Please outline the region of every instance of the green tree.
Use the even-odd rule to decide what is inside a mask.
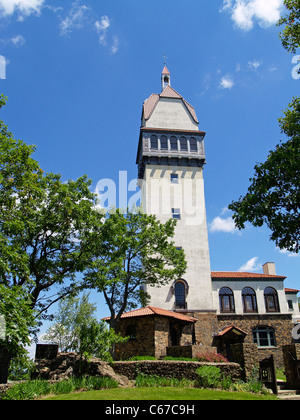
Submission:
[[[1,332],[0,339],[0,383],[7,383],[8,369],[12,358],[16,358],[22,362],[27,361],[27,354],[25,346],[30,344],[30,332],[34,325],[35,321],[33,312],[30,308],[30,302],[28,302],[28,295],[22,287],[15,286],[10,289],[5,286],[0,284],[0,314],[1,318],[4,322],[4,328]]]
[[[109,329],[105,321],[101,321],[93,320],[87,324],[82,324],[80,330],[79,343],[79,354],[86,359],[93,357],[97,357],[105,361],[111,362],[113,359],[111,355],[111,351],[114,347],[116,343],[121,343],[126,342],[128,338],[121,337],[120,335],[115,333],[115,331],[111,328]]]
[[[283,30],[280,34],[280,38],[283,46],[286,50],[290,52],[295,53],[300,44],[300,0],[284,0],[284,4],[287,10],[287,14],[281,18],[278,22],[278,26],[285,26]]]
[[[60,174],[45,174],[38,164],[31,156],[35,149],[20,140],[15,140],[4,124],[0,121],[0,283],[7,287],[20,286],[25,286],[30,298],[31,307],[36,309],[44,317],[50,305],[77,289],[76,275],[85,269],[87,262],[87,251],[91,251],[92,243],[90,239],[90,234],[99,228],[99,215],[95,209],[96,197],[90,190],[91,182],[85,175],[74,181],[62,182]],[[48,293],[55,287],[56,293],[50,297]],[[0,107],[6,100],[2,97]]]
[[[89,302],[89,294],[84,293],[82,297],[76,296],[67,296],[59,302],[58,310],[54,315],[53,324],[48,329],[42,339],[53,344],[58,344],[60,351],[64,352],[71,351],[79,352],[80,338],[79,340],[81,327],[89,324],[96,319],[95,315],[96,309],[96,305]]]
[[[284,112],[284,116],[279,121],[281,132],[287,136],[288,140],[277,145],[274,151],[270,152],[266,161],[255,166],[254,177],[250,179],[251,184],[246,195],[231,203],[228,208],[234,212],[233,218],[237,227],[243,230],[247,221],[256,226],[261,226],[265,223],[272,231],[270,239],[274,241],[279,248],[299,253],[300,227],[300,173],[299,169],[300,155],[300,98],[294,98]],[[278,26],[285,26],[280,35],[283,47],[290,52],[295,53],[300,44],[300,0],[284,0],[287,12],[278,22]]]
[[[99,213],[95,210],[96,198],[90,191],[91,182],[84,176],[75,181],[62,182],[60,175],[56,174],[45,174],[37,162],[32,157],[35,147],[15,139],[4,123],[0,120],[0,284],[9,296],[10,291],[17,290],[24,293],[24,305],[35,312],[35,317],[41,320],[47,318],[47,311],[53,303],[58,301],[65,296],[78,290],[77,274],[84,271],[88,262],[87,257],[92,251],[95,233],[100,231]],[[0,100],[0,108],[5,105],[6,99],[1,95]],[[9,345],[6,351],[11,352],[13,346]],[[7,343],[15,342],[9,336]],[[14,357],[13,350],[7,359]],[[16,324],[19,329],[22,324]]]
[[[174,244],[171,240],[174,234],[176,222],[172,219],[163,224],[152,215],[146,215],[140,211],[123,213],[119,210],[108,213],[103,220],[102,229],[102,241],[96,241],[94,253],[91,257],[90,266],[85,275],[85,285],[96,289],[103,294],[110,311],[110,326],[114,329],[124,311],[135,308],[140,304],[145,306],[148,296],[142,287],[146,285],[158,287],[183,276],[186,269],[186,264],[184,252],[175,248]]]
[[[271,234],[270,239],[274,241],[279,248],[298,253],[300,241],[300,169],[299,165],[300,159],[300,98],[295,98],[284,113],[284,117],[280,118],[279,122],[282,132],[288,137],[287,141],[276,146],[275,150],[270,152],[266,162],[255,166],[255,170],[254,177],[250,179],[251,184],[246,195],[237,201],[230,204],[229,207],[234,213],[233,218],[237,227],[243,230],[247,221],[251,223],[255,226],[261,226],[265,223],[271,230]]]

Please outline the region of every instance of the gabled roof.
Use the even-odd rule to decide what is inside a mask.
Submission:
[[[239,328],[234,325],[230,325],[222,330],[222,331],[217,334],[217,337],[220,337],[225,335],[229,333],[230,332],[232,332],[238,335],[241,335],[246,336],[247,334],[246,332]]]
[[[146,121],[147,120],[151,117],[151,116],[154,110],[155,109],[160,98],[166,98],[181,99],[195,122],[199,124],[194,107],[187,102],[178,92],[169,85],[160,93],[162,94],[152,94],[149,98],[145,100],[143,107],[143,115]]]
[[[182,321],[192,323],[196,322],[198,320],[195,318],[193,318],[180,313],[150,306],[149,306],[142,308],[138,309],[128,312],[124,313],[121,317],[121,319],[133,318],[137,317],[152,316],[156,315],[163,316],[176,319]],[[103,319],[108,321],[111,317],[107,317]]]
[[[211,272],[211,274],[212,279],[251,279],[255,280],[262,279],[284,280],[286,277],[284,276],[255,273],[245,272],[235,272],[219,271],[218,271]]]

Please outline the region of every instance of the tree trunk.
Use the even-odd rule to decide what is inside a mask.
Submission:
[[[12,358],[11,355],[6,348],[6,347],[0,345],[0,384],[6,384],[7,382],[8,376],[8,372],[10,364],[11,358]]]

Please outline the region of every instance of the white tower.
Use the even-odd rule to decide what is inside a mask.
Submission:
[[[213,311],[211,275],[204,190],[203,169],[205,162],[204,140],[205,132],[198,130],[199,123],[194,108],[177,92],[170,86],[170,73],[165,65],[162,75],[162,92],[158,94],[152,94],[143,104],[142,120],[137,157],[138,171],[138,176],[141,181],[142,199],[143,210],[148,214],[155,214],[160,221],[164,222],[171,218],[177,219],[174,240],[177,247],[182,247],[185,253],[188,267],[183,279],[179,279],[173,283],[160,288],[148,287],[147,291],[151,297],[150,305],[165,309],[191,312],[198,311]]]

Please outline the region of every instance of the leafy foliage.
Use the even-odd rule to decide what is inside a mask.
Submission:
[[[91,263],[84,279],[85,285],[94,288],[103,293],[111,314],[110,324],[113,328],[124,311],[136,308],[138,304],[145,304],[148,296],[142,287],[146,285],[155,286],[160,286],[172,280],[180,278],[186,270],[186,263],[183,251],[176,249],[170,239],[174,236],[175,220],[169,220],[164,224],[160,222],[152,215],[147,215],[139,211],[135,213],[130,212],[124,213],[118,210],[108,213],[103,221],[101,232],[101,241],[95,238],[96,249],[91,257]]]
[[[284,3],[288,12],[288,14],[280,19],[278,23],[278,27],[284,25],[286,26],[280,34],[280,38],[283,46],[286,50],[290,52],[295,53],[300,44],[300,0],[284,0]]]

